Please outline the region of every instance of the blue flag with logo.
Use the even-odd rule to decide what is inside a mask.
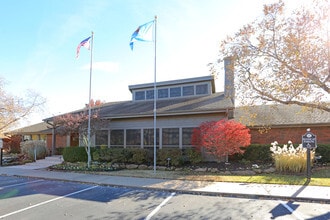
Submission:
[[[134,42],[139,41],[149,42],[153,41],[153,31],[154,21],[155,20],[151,21],[138,27],[134,33],[133,33],[131,37],[130,44],[131,50],[133,50],[133,46]]]

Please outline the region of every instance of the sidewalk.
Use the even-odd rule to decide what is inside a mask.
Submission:
[[[309,186],[289,185],[263,184],[241,183],[216,182],[196,181],[174,180],[151,178],[140,178],[116,176],[97,175],[89,174],[48,171],[45,168],[62,162],[63,161],[61,156],[53,156],[36,162],[18,166],[4,167],[0,167],[0,175],[17,176],[32,177],[57,180],[73,181],[85,183],[104,185],[129,187],[167,191],[183,193],[208,195],[225,196],[247,198],[261,198],[268,199],[289,200],[300,201],[317,202],[330,204],[330,187]]]

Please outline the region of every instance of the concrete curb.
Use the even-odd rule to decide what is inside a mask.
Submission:
[[[102,183],[96,183],[93,181],[86,181],[70,179],[66,179],[50,177],[39,177],[23,175],[13,175],[11,176],[34,178],[51,180],[58,181],[70,182],[74,182],[86,184],[92,184],[106,186],[122,188],[126,188],[146,190],[157,191],[170,192],[174,192],[180,194],[202,195],[207,196],[214,196],[232,198],[260,199],[267,200],[278,200],[287,201],[304,202],[317,203],[326,204],[330,204],[330,199],[320,198],[296,197],[289,196],[269,195],[254,194],[240,193],[220,192],[210,191],[193,190],[175,189],[158,187],[142,186],[135,186],[124,184]],[[9,176],[11,175],[6,175]]]

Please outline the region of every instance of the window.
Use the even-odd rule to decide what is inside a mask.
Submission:
[[[110,135],[111,136],[110,141],[111,146],[123,146],[124,144],[124,130],[111,130]]]
[[[162,144],[165,145],[178,146],[179,144],[179,128],[165,128],[163,129],[162,130]]]
[[[197,95],[208,94],[208,85],[206,84],[202,84],[200,85],[196,85],[196,93]]]
[[[170,88],[170,97],[180,97],[181,95],[181,87],[173,87],[175,88]]]
[[[158,98],[168,98],[168,89],[167,88],[165,89],[159,89],[158,92]]]
[[[108,130],[99,130],[101,131],[96,131],[95,136],[95,145],[98,146],[104,145],[108,146]]]
[[[154,99],[154,90],[147,90],[146,93],[146,99]]]
[[[135,100],[145,100],[145,91],[138,91],[136,92],[135,93]]]
[[[137,145],[141,145],[141,130],[139,129],[127,129],[126,132],[126,145],[136,146]]]
[[[182,128],[182,144],[185,145],[191,145],[191,142],[193,131],[194,128]]]
[[[30,135],[24,135],[23,138],[24,141],[32,140],[32,136]]]
[[[145,146],[153,146],[154,144],[154,129],[144,129],[143,132],[143,142]],[[156,145],[159,145],[159,129],[156,129],[156,135],[157,133],[156,140]]]
[[[183,96],[189,96],[194,95],[194,86],[184,86],[183,89]]]

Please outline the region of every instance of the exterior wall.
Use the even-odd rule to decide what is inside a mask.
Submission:
[[[227,116],[225,113],[221,113],[215,114],[210,114],[197,115],[183,116],[168,116],[170,117],[163,116],[157,117],[156,124],[157,130],[158,128],[160,133],[159,140],[160,148],[167,147],[177,147],[181,148],[186,147],[191,147],[191,145],[187,145],[183,144],[183,128],[194,128],[199,126],[202,122],[209,121],[213,121],[222,119]],[[110,130],[121,129],[125,130],[128,129],[141,129],[141,133],[143,133],[143,129],[150,129],[154,128],[154,121],[152,117],[146,118],[124,119],[114,119],[109,122],[107,126],[106,126],[101,130],[108,130],[108,143],[107,145],[111,147],[110,142],[111,137]],[[162,138],[163,130],[167,128],[179,128],[179,143],[176,145],[165,145]],[[141,135],[141,142],[140,147],[144,148],[145,147],[143,140],[143,135]],[[126,135],[124,132],[124,147],[127,147],[126,140]],[[92,137],[92,142],[95,143],[95,139],[96,138]]]
[[[56,148],[64,147],[68,146],[67,143],[67,136],[64,136],[56,135]],[[52,134],[48,134],[47,137],[47,145],[48,149],[52,149]]]
[[[157,128],[180,127],[195,127],[199,126],[202,122],[209,121],[219,120],[224,118],[226,114],[207,114],[203,115],[198,115],[180,116],[158,117],[157,116],[156,122],[156,126]],[[121,129],[126,128],[124,129],[137,128],[153,128],[154,124],[153,117],[147,118],[125,119],[111,120],[111,121],[106,128],[109,129]]]
[[[317,143],[330,144],[330,126],[323,126],[315,127],[311,126],[307,126],[305,127],[288,127],[276,128],[272,128],[265,133],[261,134],[257,129],[250,128],[251,130],[251,143],[256,144],[269,144],[275,141],[276,141],[280,144],[287,144],[289,140],[290,141],[291,141],[295,144],[300,144],[302,140],[302,135],[306,134],[306,129],[309,128],[311,129],[311,132],[315,134],[317,138]]]
[[[32,140],[46,140],[46,136],[48,135],[45,134],[33,134],[32,136]]]

